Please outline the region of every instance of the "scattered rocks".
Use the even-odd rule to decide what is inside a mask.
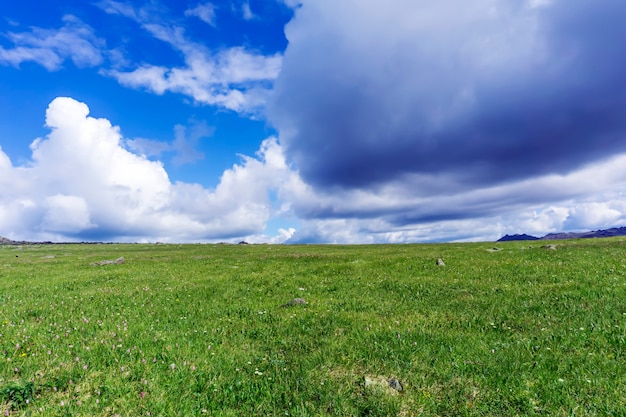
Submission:
[[[445,264],[443,260],[444,259],[439,258],[438,260],[437,258],[436,265],[439,266],[445,266]]]
[[[301,298],[295,298],[282,305],[281,307],[288,307],[300,305],[306,305],[308,304],[305,299]]]
[[[114,260],[105,260],[97,262],[92,263],[89,265],[96,266],[101,266],[115,264],[122,264],[125,262],[125,258],[124,257],[120,257]]]
[[[553,244],[548,244],[550,245],[545,245],[541,247],[548,250],[557,250],[557,246]]]

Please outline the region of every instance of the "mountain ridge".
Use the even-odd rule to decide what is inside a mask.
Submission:
[[[613,228],[596,230],[585,232],[563,232],[549,233],[542,237],[536,237],[531,235],[523,234],[506,235],[497,240],[498,242],[524,240],[560,240],[569,239],[592,238],[597,238],[619,236],[626,236],[626,227],[615,227]]]

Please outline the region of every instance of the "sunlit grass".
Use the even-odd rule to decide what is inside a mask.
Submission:
[[[494,244],[403,245],[373,246],[172,245],[82,245],[0,246],[0,412],[10,415],[75,416],[154,416],[331,415],[359,416],[553,415],[626,415],[626,246],[618,239],[561,242],[556,251],[543,249],[538,242],[513,242],[498,244],[500,251],[489,251]],[[398,378],[406,389],[402,392],[364,387],[364,377]],[[125,257],[123,265],[91,266],[96,261]],[[306,306],[281,307],[295,296],[307,299]],[[446,267],[435,265],[438,258],[444,258]]]

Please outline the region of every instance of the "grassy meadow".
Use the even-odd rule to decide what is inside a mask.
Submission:
[[[330,246],[218,245],[44,245],[0,246],[0,416],[296,416],[626,416],[626,245],[621,238],[546,242],[528,242],[402,245]],[[405,389],[399,392],[383,384],[365,382],[397,378]],[[91,263],[125,257],[125,264],[96,266]],[[309,304],[283,307],[291,298],[303,297]],[[547,243],[557,244],[556,251],[541,247]],[[438,258],[444,259],[445,266],[435,265]]]

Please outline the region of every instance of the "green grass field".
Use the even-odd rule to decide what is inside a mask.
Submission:
[[[326,246],[219,245],[48,245],[0,246],[0,415],[25,416],[507,416],[519,415],[590,416],[626,416],[626,244],[620,239],[561,241],[555,251],[540,247],[547,242],[512,242],[496,244],[502,250],[492,251],[494,243],[419,245]],[[383,385],[366,386],[365,380],[397,378],[404,386],[402,393]],[[91,263],[125,257],[124,265],[95,266]],[[280,307],[297,296],[308,300],[305,306]],[[447,266],[435,265],[441,257]]]

